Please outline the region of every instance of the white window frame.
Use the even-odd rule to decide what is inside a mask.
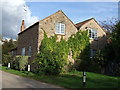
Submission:
[[[24,56],[25,56],[25,47],[23,48],[22,49],[21,55]]]
[[[28,49],[28,56],[31,56],[31,46],[29,46]]]
[[[54,33],[59,34],[60,34],[64,35],[65,33],[65,24],[63,23],[56,23],[56,32]]]
[[[97,40],[97,30],[95,29],[89,29],[89,35],[90,39],[94,39]]]

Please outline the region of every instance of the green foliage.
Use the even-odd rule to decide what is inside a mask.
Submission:
[[[7,40],[6,38],[4,41],[3,39],[2,50],[2,54],[7,54],[8,55],[11,49],[15,48],[16,46],[17,48],[17,41],[13,41],[13,39]]]
[[[11,55],[7,55],[3,54],[2,59],[2,64],[7,66],[9,62],[10,64],[12,61],[12,56]]]
[[[39,73],[44,72],[46,74],[54,74],[56,75],[62,72],[66,72],[67,70],[66,71],[65,67],[70,64],[68,60],[66,59],[68,59],[68,55],[70,51],[71,50],[73,54],[73,58],[76,60],[80,60],[80,55],[84,52],[84,48],[85,50],[88,45],[89,47],[89,41],[88,32],[86,31],[80,31],[78,32],[74,35],[71,36],[68,40],[69,41],[67,41],[62,38],[61,39],[58,43],[57,41],[56,43],[57,37],[56,35],[49,38],[47,36],[45,32],[44,33],[44,38],[41,43],[40,49],[40,53],[38,54],[37,55],[35,61],[34,59],[34,63],[36,63],[38,67],[37,69]]]
[[[98,65],[101,67],[105,67],[106,61],[106,59],[103,51],[101,50],[99,50],[93,58],[93,59],[97,64]]]
[[[115,24],[113,29],[112,27],[112,31],[114,31],[108,36],[110,37],[108,37],[111,42],[109,44],[108,43],[106,47],[101,50],[99,50],[92,60],[98,65],[98,67],[102,68],[100,69],[104,68],[104,70],[107,66],[107,68],[111,68],[111,70],[109,70],[110,74],[113,75],[119,75],[116,73],[120,73],[120,55],[119,57],[120,51],[120,23],[119,21],[116,25]],[[108,64],[109,62],[109,66]],[[112,72],[113,71],[115,72]]]
[[[112,39],[112,45],[115,52],[115,61],[118,63],[120,63],[120,54],[119,56],[120,52],[120,20],[115,26],[115,27],[112,33],[111,34],[110,38]]]
[[[16,56],[14,64],[15,68],[16,69],[25,70],[26,66],[28,63],[28,56]]]
[[[80,31],[78,32],[74,35],[71,36],[68,41],[69,46],[71,49],[73,53],[73,58],[74,58],[76,62],[75,65],[74,65],[77,70],[85,70],[90,71],[88,70],[90,65],[89,52],[90,46],[89,48],[90,45],[89,40],[88,31]]]
[[[88,31],[80,31],[78,32],[74,35],[71,36],[68,41],[69,46],[71,49],[73,53],[73,58],[75,59],[79,57],[80,57],[80,53],[84,51],[85,48],[89,46],[89,42]]]
[[[58,74],[63,71],[64,71],[63,68],[66,64],[67,63],[67,59],[68,51],[69,49],[67,44],[65,40],[61,40],[60,42],[56,42],[57,37],[55,36],[54,36],[50,38],[47,37],[46,33],[44,33],[44,38],[41,43],[40,49],[40,53],[39,53],[34,61],[35,62],[38,64],[38,68],[39,72],[44,72],[46,74]]]

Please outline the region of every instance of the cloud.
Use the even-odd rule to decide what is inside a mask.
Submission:
[[[11,0],[13,1],[9,0],[5,0],[4,2],[3,0],[1,4],[0,2],[0,10],[2,7],[2,33],[3,37],[10,38],[16,38],[18,33],[20,32],[20,28],[22,19],[26,20],[25,21],[25,23],[26,27],[27,27],[34,23],[38,21],[38,17],[34,16],[31,15],[32,12],[30,10],[28,6],[27,8],[25,1],[23,0]]]

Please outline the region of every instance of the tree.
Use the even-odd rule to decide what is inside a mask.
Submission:
[[[107,20],[101,21],[100,20],[101,25],[106,31],[110,33],[111,32],[115,29],[115,25],[119,22],[117,18],[112,18]]]
[[[110,37],[112,41],[112,45],[115,52],[115,61],[118,63],[120,63],[120,54],[119,56],[120,52],[120,20],[115,26],[114,31],[111,33],[111,37]]]
[[[11,63],[12,59],[12,57],[9,53],[11,49],[15,48],[17,45],[17,41],[15,41],[11,38],[10,40],[4,39],[6,40],[2,40],[2,64],[4,65],[8,65],[6,64]]]
[[[104,50],[102,50],[95,55],[94,59],[95,61],[98,65],[99,66],[105,68],[105,67],[110,68],[112,68],[108,71],[110,71],[111,75],[118,75],[118,73],[120,74],[119,70],[120,72],[120,55],[119,57],[120,51],[120,21],[116,21],[116,23],[114,24],[111,23],[111,25],[107,24],[106,27],[106,28],[110,28],[108,30],[112,31],[111,32],[108,36],[108,40],[110,41],[105,48],[102,49]]]
[[[2,48],[2,54],[4,54],[8,55],[11,49],[15,48],[16,46],[17,48],[17,41],[15,41],[11,38],[10,40],[4,39],[6,40],[1,40],[3,41]]]

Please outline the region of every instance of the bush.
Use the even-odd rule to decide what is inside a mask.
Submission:
[[[28,56],[16,56],[15,58],[14,67],[15,69],[24,70],[25,70],[26,66],[28,63]]]
[[[7,55],[3,54],[2,57],[2,64],[6,66],[9,65],[7,64],[12,62],[12,56],[11,55]]]
[[[37,71],[40,73],[48,74],[57,75],[65,70],[64,69],[63,67],[66,65],[67,61],[67,57],[69,49],[67,44],[65,40],[62,39],[60,42],[56,42],[56,38],[57,40],[56,36],[54,36],[50,38],[47,37],[46,33],[44,33],[44,38],[42,42],[41,41],[40,51],[39,55],[38,53],[36,59],[34,60],[34,64],[35,62],[38,66]]]

